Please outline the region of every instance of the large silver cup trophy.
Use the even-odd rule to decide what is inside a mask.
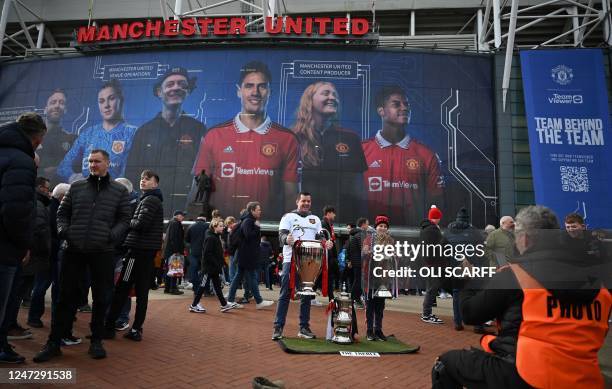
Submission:
[[[325,258],[325,249],[321,241],[311,240],[301,240],[298,236],[293,248],[293,252],[298,280],[296,295],[307,296],[316,296],[314,285],[319,275],[321,274],[323,261]]]

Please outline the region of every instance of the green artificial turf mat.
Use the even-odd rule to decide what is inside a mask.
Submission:
[[[406,344],[392,336],[388,336],[387,341],[368,341],[364,339],[357,343],[350,344],[346,345],[342,344],[338,344],[322,339],[284,338],[278,341],[279,344],[283,350],[289,353],[312,354],[336,354],[341,351],[364,352],[376,352],[380,354],[404,354],[417,352],[421,348],[417,345]]]

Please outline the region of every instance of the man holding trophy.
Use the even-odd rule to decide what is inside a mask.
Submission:
[[[297,294],[301,296],[300,311],[300,329],[297,336],[302,338],[311,339],[316,338],[309,327],[311,301],[316,294],[313,289],[314,284],[322,268],[323,272],[323,295],[327,295],[326,264],[326,251],[331,249],[333,243],[329,240],[324,240],[325,234],[322,229],[320,218],[310,212],[312,197],[309,192],[300,192],[296,201],[297,209],[291,211],[283,216],[279,224],[279,237],[280,243],[283,247],[283,263],[281,277],[281,287],[274,324],[273,340],[278,340],[282,338],[290,298],[295,288],[298,287]]]

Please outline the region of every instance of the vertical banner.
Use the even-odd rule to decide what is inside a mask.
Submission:
[[[561,220],[569,212],[576,212],[582,215],[590,228],[612,228],[612,149],[609,145],[612,141],[605,76],[601,50],[595,49],[563,50],[521,51],[521,60],[525,105],[528,127],[532,169],[536,203],[552,208]]]

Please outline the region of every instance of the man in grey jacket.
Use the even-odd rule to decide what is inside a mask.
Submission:
[[[107,291],[113,287],[114,255],[115,245],[123,240],[128,229],[130,217],[129,195],[126,188],[112,179],[108,172],[110,161],[108,153],[103,150],[92,150],[88,157],[90,174],[87,179],[75,182],[63,199],[57,213],[58,234],[61,239],[65,239],[68,243],[61,271],[59,301],[57,307],[56,319],[52,324],[48,341],[41,351],[33,358],[34,362],[44,362],[61,355],[60,342],[63,335],[70,329],[77,307],[79,294],[78,289],[79,280],[88,268],[91,275],[93,306],[90,328],[92,332],[91,344],[88,352],[93,359],[105,358],[106,354],[101,341],[104,331],[104,316],[108,305]]]

